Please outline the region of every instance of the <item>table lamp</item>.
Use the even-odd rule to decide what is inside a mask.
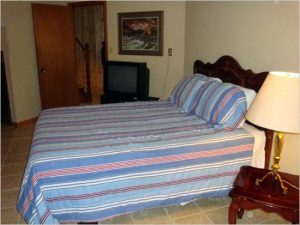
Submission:
[[[271,175],[280,182],[280,186],[284,195],[288,193],[288,189],[285,185],[286,181],[283,180],[278,172],[280,167],[279,163],[284,142],[284,133],[299,133],[299,73],[279,72],[270,72],[267,77],[250,107],[246,115],[247,120],[256,125],[272,130],[276,131],[277,145],[274,149],[274,162],[272,166],[272,170],[260,179],[256,179],[256,185],[260,185],[261,182]]]

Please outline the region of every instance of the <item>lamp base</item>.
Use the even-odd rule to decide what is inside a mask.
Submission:
[[[272,166],[272,171],[271,171],[267,173],[260,179],[257,178],[255,182],[257,186],[261,186],[265,189],[276,188],[274,189],[279,190],[279,193],[286,194],[288,193],[288,189],[284,184],[285,181],[283,180],[278,172],[278,171],[280,167],[279,162],[281,158],[282,146],[283,148],[284,140],[284,133],[282,132],[277,132],[277,145],[275,149],[274,150],[274,163]],[[269,182],[267,178],[270,176],[272,176],[273,179]],[[263,183],[267,183],[269,184],[264,185]],[[278,186],[277,188],[278,184],[279,182],[279,188]]]
[[[281,177],[279,173],[276,171],[271,171],[269,172],[262,177],[261,179],[257,178],[255,184],[259,186],[259,185],[263,185],[261,183],[265,180],[270,176],[272,176],[274,180],[279,182],[281,190],[280,190],[282,194],[288,194],[288,188],[284,185],[284,181]]]

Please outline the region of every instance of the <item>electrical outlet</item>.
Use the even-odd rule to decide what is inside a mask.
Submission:
[[[172,56],[172,48],[168,48],[168,55],[171,56]]]

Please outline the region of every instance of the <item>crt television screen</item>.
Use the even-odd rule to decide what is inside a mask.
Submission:
[[[107,70],[107,84],[108,90],[113,92],[130,93],[135,94],[137,90],[137,78],[138,68],[134,66],[114,65],[108,65]]]

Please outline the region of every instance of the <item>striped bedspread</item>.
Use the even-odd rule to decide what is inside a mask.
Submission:
[[[254,139],[248,132],[241,128],[233,131],[216,131],[203,120],[193,115],[187,115],[174,105],[167,101],[159,102],[140,102],[87,106],[55,108],[43,111],[40,116],[36,125],[30,153],[23,180],[17,206],[18,210],[28,223],[66,223],[99,221],[113,217],[118,215],[155,207],[177,204],[203,197],[223,196],[227,194],[235,177],[241,165],[249,165],[251,160]]]

